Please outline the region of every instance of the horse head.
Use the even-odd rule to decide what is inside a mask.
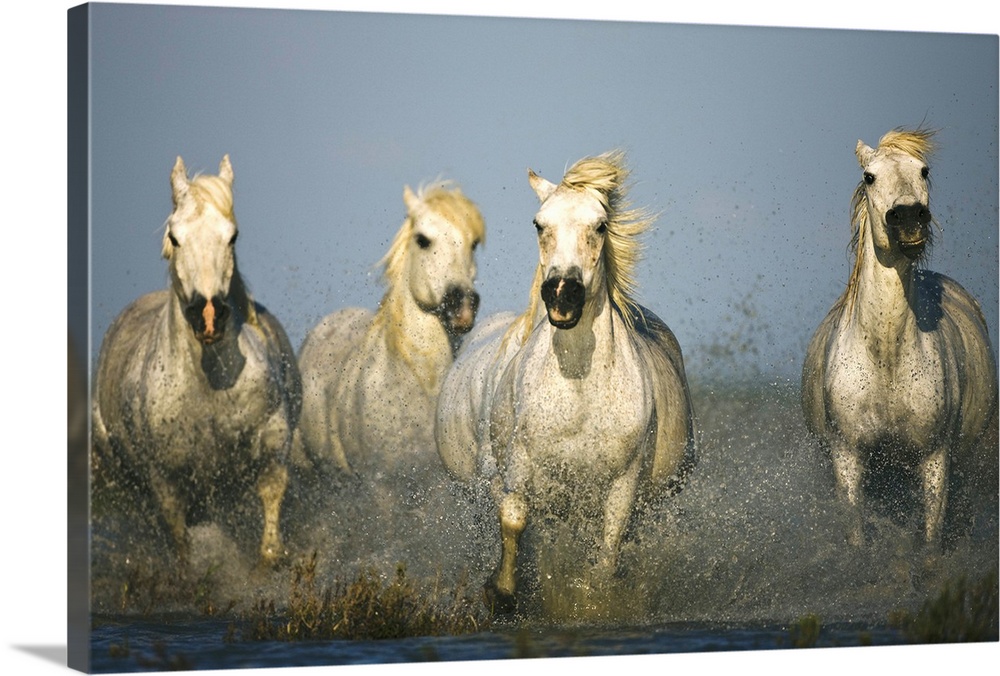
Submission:
[[[188,180],[183,160],[178,156],[171,175],[174,210],[168,219],[163,241],[163,256],[169,260],[172,285],[182,307],[184,316],[199,341],[205,345],[213,344],[224,336],[231,314],[230,289],[236,270],[234,247],[238,232],[233,210],[232,187],[233,173],[228,154],[221,161],[218,176],[200,175]]]
[[[540,264],[542,270],[541,297],[546,307],[549,322],[556,328],[569,329],[575,327],[582,314],[586,299],[597,290],[594,286],[601,283],[602,252],[607,229],[608,213],[599,198],[590,191],[555,185],[529,169],[529,183],[542,203],[533,220],[538,236]]]
[[[895,130],[884,135],[875,149],[858,140],[855,153],[864,174],[855,195],[855,223],[861,223],[865,221],[870,225],[873,242],[883,260],[898,260],[900,254],[908,261],[921,259],[931,238],[931,225],[933,218],[929,206],[929,171],[927,159],[932,147],[930,141],[933,132],[925,130],[909,131]]]
[[[386,277],[405,282],[413,299],[422,310],[436,316],[449,336],[462,336],[474,326],[480,300],[474,284],[477,271],[474,254],[485,235],[485,226],[478,208],[456,188],[448,189],[443,185],[417,193],[405,186],[403,197],[408,217],[386,259]]]
[[[567,172],[558,186],[529,170],[529,183],[541,203],[533,222],[538,233],[540,292],[551,325],[560,329],[571,329],[578,323],[589,300],[607,294],[620,310],[634,302],[629,298],[634,285],[633,270],[638,257],[639,246],[636,236],[649,227],[651,219],[641,211],[627,209],[625,203],[627,171],[623,152],[613,151],[599,156],[580,159]],[[625,320],[629,321],[630,313],[625,311]]]

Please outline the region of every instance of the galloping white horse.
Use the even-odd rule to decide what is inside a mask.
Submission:
[[[556,186],[529,170],[529,182],[542,204],[534,219],[540,254],[528,309],[511,323],[508,316],[492,319],[470,340],[446,378],[439,403],[436,432],[439,453],[452,474],[465,481],[490,479],[499,514],[502,549],[500,564],[486,585],[488,600],[497,612],[510,612],[516,607],[516,570],[519,541],[531,515],[572,511],[604,524],[595,550],[597,574],[605,579],[616,570],[620,543],[638,499],[678,491],[695,459],[695,435],[692,411],[679,344],[665,323],[632,299],[639,236],[652,220],[626,206],[624,154],[613,152],[577,161]]]
[[[920,474],[926,542],[940,542],[948,496],[949,472],[963,467],[974,453],[989,452],[975,443],[991,423],[996,427],[997,373],[985,322],[977,301],[951,278],[918,268],[931,237],[928,158],[933,148],[931,130],[896,130],[886,133],[874,149],[859,141],[855,151],[863,173],[852,202],[855,260],[847,288],[820,325],[809,346],[803,367],[802,398],[807,425],[832,455],[838,494],[855,510],[848,538],[854,544],[862,543],[862,486],[867,464],[876,452]]]
[[[187,559],[189,544],[187,528],[191,511],[205,509],[214,499],[255,485],[264,510],[260,554],[263,563],[274,564],[284,553],[279,528],[280,509],[287,482],[286,460],[301,404],[301,386],[293,350],[278,320],[250,298],[236,266],[235,245],[237,234],[232,192],[233,172],[228,155],[222,159],[218,176],[201,175],[189,180],[182,159],[178,156],[171,175],[174,209],[167,222],[162,245],[163,256],[169,260],[170,288],[144,295],[127,307],[115,320],[105,336],[98,363],[93,402],[93,431],[99,459],[133,477],[139,490],[152,490],[181,559]]]
[[[306,454],[314,463],[332,465],[348,473],[375,473],[437,462],[433,437],[434,412],[441,381],[463,336],[473,327],[480,298],[473,287],[476,273],[474,252],[485,236],[485,224],[477,207],[457,188],[446,183],[413,192],[407,185],[402,196],[408,213],[382,263],[387,288],[376,313],[352,307],[328,315],[308,334],[300,351],[300,367],[303,375],[304,401],[300,432]]]

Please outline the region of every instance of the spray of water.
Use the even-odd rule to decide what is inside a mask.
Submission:
[[[867,545],[856,549],[845,542],[849,516],[834,495],[830,464],[802,424],[796,383],[759,381],[693,384],[701,441],[700,461],[682,493],[642,508],[622,549],[618,576],[597,580],[590,565],[597,524],[579,509],[567,517],[538,517],[528,526],[519,570],[525,592],[520,605],[521,619],[574,624],[613,623],[623,625],[689,621],[732,622],[787,622],[811,614],[830,621],[884,621],[894,610],[914,610],[945,583],[962,575],[975,580],[995,570],[998,553],[996,486],[973,498],[974,526],[943,551],[925,547],[920,536],[920,515],[909,502],[872,504]],[[370,478],[300,476],[288,494],[284,524],[291,559],[316,552],[322,573],[331,583],[369,567],[391,575],[400,561],[406,564],[408,577],[448,588],[468,580],[474,587],[484,581],[499,557],[498,524],[484,491],[478,494],[452,482],[440,469],[432,467]],[[260,598],[287,599],[288,570],[260,571],[255,567],[256,500],[205,513],[208,520],[192,529],[192,552],[181,593],[170,594],[176,564],[144,501],[118,496],[105,485],[94,516],[94,608],[106,612],[179,609],[200,612],[207,596],[219,608],[245,606]]]

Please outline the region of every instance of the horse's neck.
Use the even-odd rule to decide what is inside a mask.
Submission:
[[[245,303],[250,302],[248,298],[231,301],[232,311],[225,332],[217,342],[209,346],[202,345],[195,337],[186,319],[178,294],[171,291],[166,317],[167,327],[166,333],[170,352],[174,355],[177,364],[190,363],[194,369],[199,370],[203,373],[212,389],[219,390],[230,389],[241,375],[247,359],[240,349],[239,338],[245,322],[243,315]]]
[[[405,362],[428,393],[436,393],[443,373],[452,362],[452,350],[447,334],[437,317],[422,310],[413,299],[408,290],[396,288],[388,293],[380,306],[373,327],[384,336],[386,348]]]
[[[616,336],[624,328],[611,303],[606,288],[602,285],[599,291],[591,295],[576,326],[567,330],[553,329],[552,348],[564,376],[571,378],[585,377],[600,367],[612,365],[617,357],[617,353],[621,346],[616,343]]]
[[[857,278],[854,282],[856,288],[849,290],[854,295],[849,307],[850,325],[867,345],[873,357],[883,362],[892,362],[900,347],[908,342],[900,339],[917,325],[914,312],[916,287],[914,283],[915,267],[908,261],[898,261],[895,266],[885,265],[879,260],[870,237],[859,245],[859,255],[863,256]]]

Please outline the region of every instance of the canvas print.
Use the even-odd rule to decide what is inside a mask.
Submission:
[[[69,360],[69,663],[87,672],[304,666],[997,641],[998,38],[988,35],[92,3],[69,10],[70,165]]]

